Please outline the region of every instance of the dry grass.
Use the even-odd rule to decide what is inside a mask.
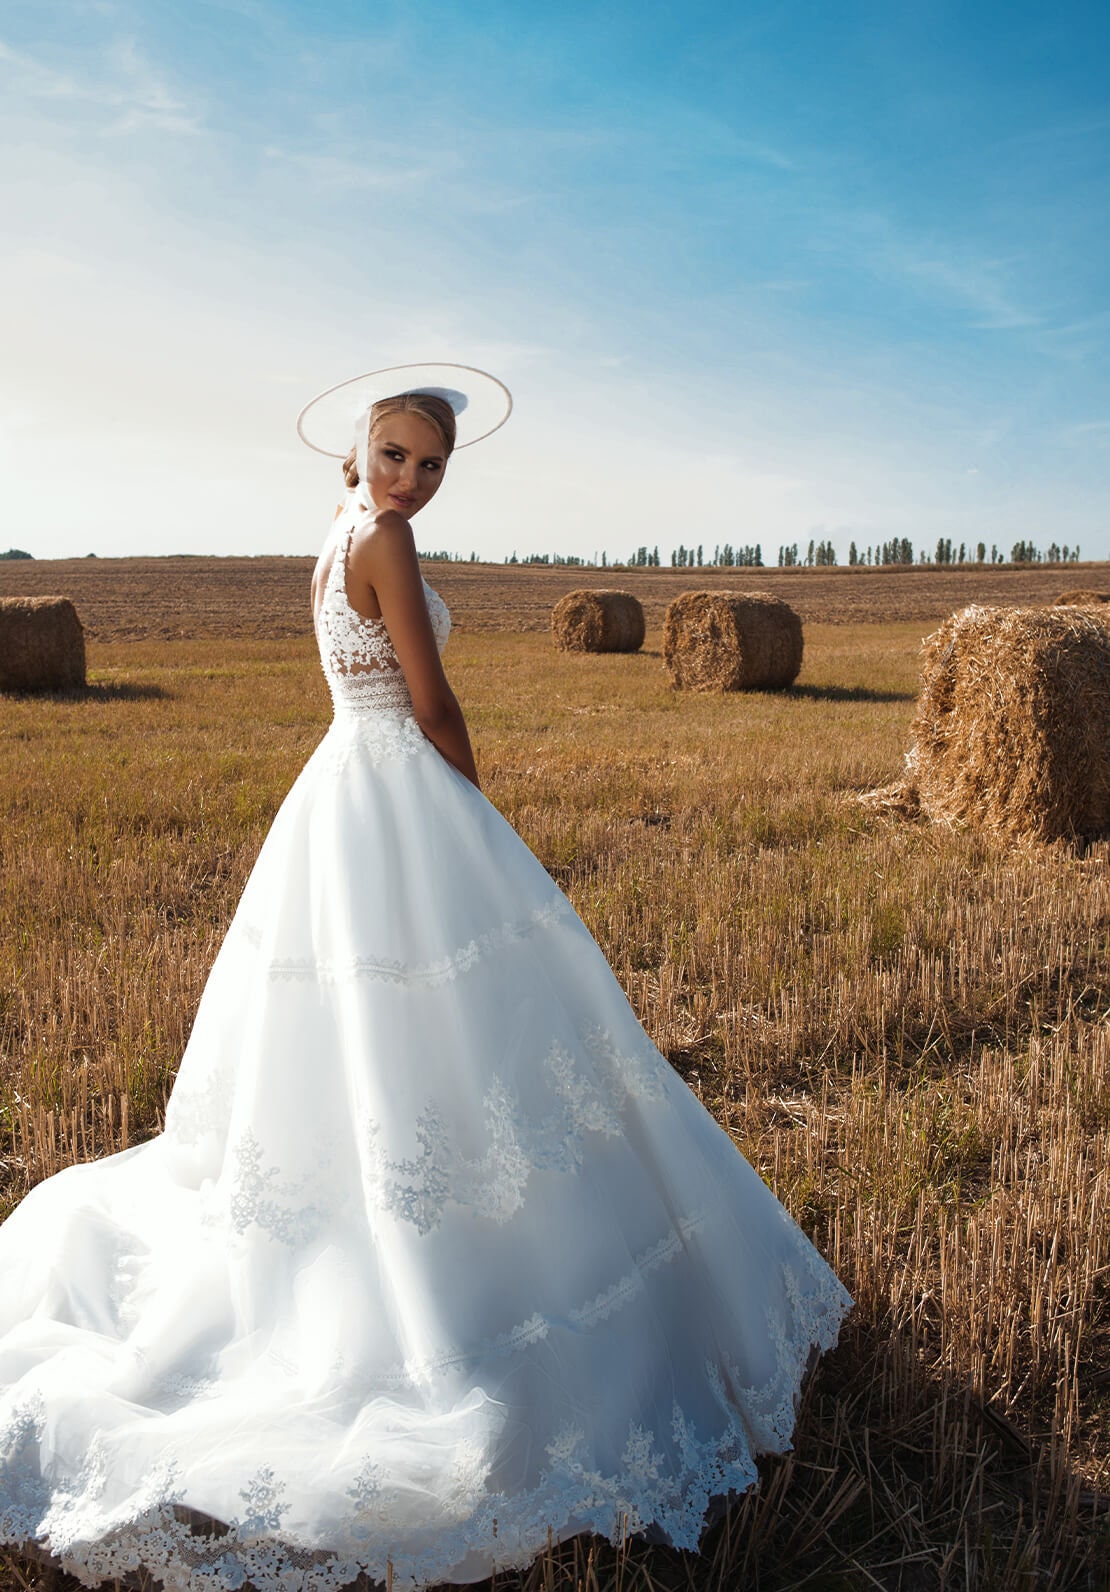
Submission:
[[[762,1487],[713,1530],[700,1557],[578,1542],[546,1556],[523,1581],[531,1592],[780,1589],[1106,1587],[1110,1553],[1110,1220],[1110,884],[1106,849],[1013,854],[988,839],[862,816],[854,795],[897,774],[917,687],[920,625],[807,628],[806,666],[792,695],[679,696],[668,688],[654,633],[644,653],[622,657],[555,654],[546,636],[456,634],[447,659],[468,714],[488,792],[560,881],[605,949],[649,1031],[838,1268],[859,1303],[838,1348],[808,1387],[793,1456],[767,1467]],[[209,964],[275,808],[327,720],[327,697],[308,643],[196,642],[93,646],[89,700],[7,701],[0,709],[0,1211],[59,1166],[154,1132]],[[9,1557],[4,1592],[54,1575]]]

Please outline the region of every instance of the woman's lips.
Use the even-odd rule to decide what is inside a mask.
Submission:
[[[411,497],[398,494],[390,494],[391,500],[401,508],[408,508],[415,500]]]

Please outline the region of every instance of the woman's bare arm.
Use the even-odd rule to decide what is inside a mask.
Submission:
[[[414,715],[422,730],[447,760],[477,787],[479,780],[462,711],[445,675],[429,617],[421,573],[410,523],[400,514],[391,510],[378,512],[372,529],[353,538],[347,568],[353,584],[372,588],[411,695]]]

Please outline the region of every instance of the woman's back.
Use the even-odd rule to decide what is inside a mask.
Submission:
[[[348,556],[358,516],[352,511],[342,512],[320,558],[315,579],[314,622],[323,668],[337,713],[379,713],[411,715],[412,699],[384,620],[361,612],[354,604],[349,593]],[[442,652],[450,632],[450,617],[445,603],[425,581],[425,595],[436,644]]]

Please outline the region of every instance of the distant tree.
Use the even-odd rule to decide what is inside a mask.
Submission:
[[[12,548],[7,551],[0,554],[0,560],[11,560],[32,559],[34,555],[29,552],[20,549]]]
[[[1011,562],[1018,564],[1039,563],[1043,561],[1043,553],[1031,542],[1023,539],[1012,546],[1011,553]]]
[[[976,549],[976,562],[980,564],[984,564],[986,557],[986,547],[984,542],[978,542]]]

